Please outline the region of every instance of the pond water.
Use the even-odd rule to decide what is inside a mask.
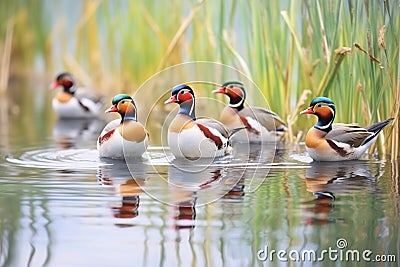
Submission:
[[[271,265],[320,265],[321,259],[325,265],[357,265],[349,262],[355,250],[364,264],[363,256],[372,260],[379,256],[388,261],[398,260],[400,244],[399,231],[399,163],[373,159],[338,163],[310,163],[302,145],[280,144],[276,147],[253,145],[249,147],[236,146],[233,156],[219,159],[210,164],[203,162],[186,163],[174,161],[167,148],[151,146],[143,162],[131,162],[98,160],[95,141],[104,121],[48,121],[39,126],[40,117],[30,123],[48,131],[26,133],[29,127],[18,126],[21,121],[10,122],[11,127],[25,130],[10,130],[1,137],[8,142],[1,145],[0,178],[0,266],[250,266]],[[386,266],[397,266],[396,262],[385,262]],[[307,261],[301,261],[303,254]]]

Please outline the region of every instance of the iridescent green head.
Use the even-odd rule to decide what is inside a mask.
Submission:
[[[311,106],[315,106],[318,103],[324,103],[330,105],[334,105],[334,102],[329,98],[321,96],[314,98],[310,104],[310,108]]]
[[[221,87],[228,87],[230,85],[234,85],[232,86],[238,87],[242,89],[244,92],[244,85],[243,83],[239,81],[231,80],[232,81],[227,81],[221,85],[223,86]]]
[[[120,101],[124,99],[133,100],[129,95],[125,94],[117,94],[112,100],[112,104],[115,105],[119,103]]]

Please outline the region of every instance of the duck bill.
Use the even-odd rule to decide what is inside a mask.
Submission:
[[[118,112],[118,110],[116,106],[117,105],[112,105],[112,106],[108,108],[105,112],[106,113],[114,112]]]
[[[300,112],[301,116],[303,114],[314,114],[313,107],[312,105],[311,107],[310,107],[305,110]]]
[[[221,87],[221,88],[216,89],[211,92],[214,94],[225,94],[226,92],[225,91],[225,87]]]
[[[172,96],[167,100],[163,103],[165,104],[176,103],[177,101],[176,96],[174,95]]]
[[[59,85],[60,87],[60,84],[56,81],[52,82],[49,86],[49,89],[52,90],[56,89]]]

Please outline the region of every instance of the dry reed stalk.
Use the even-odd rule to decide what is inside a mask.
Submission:
[[[300,137],[299,134],[295,137],[293,130],[293,126],[297,120],[299,113],[300,109],[306,104],[306,102],[311,94],[312,94],[312,91],[307,89],[305,91],[304,89],[298,101],[295,109],[292,113],[287,116],[287,121],[288,133],[289,137],[288,137],[290,142],[294,142],[296,140],[298,141]]]
[[[351,52],[351,48],[347,47],[341,47],[336,49],[335,50],[335,58],[333,64],[331,63],[326,70],[326,71],[318,87],[317,91],[316,96],[324,95],[325,94],[325,90],[330,86],[333,81],[335,76],[338,74],[339,68],[346,55],[350,53]]]
[[[6,37],[5,35],[4,48],[2,53],[2,57],[0,69],[0,95],[4,95],[6,93],[8,85],[9,74],[10,68],[10,63],[12,44],[13,33],[14,27],[14,23],[13,19],[10,19],[7,24]]]
[[[184,20],[171,41],[166,51],[157,68],[157,71],[161,71],[165,66],[167,60],[174,50],[179,42],[179,41],[192,21],[197,12],[201,9],[200,8],[204,2],[204,0],[201,0],[191,9],[189,14]]]
[[[167,37],[162,31],[156,21],[152,16],[148,9],[142,5],[139,6],[139,7],[142,13],[143,17],[149,26],[157,36],[163,47],[168,47],[168,41]]]

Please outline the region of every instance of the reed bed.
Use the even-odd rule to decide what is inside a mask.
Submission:
[[[236,68],[253,81],[262,91],[270,108],[287,120],[289,126],[288,141],[298,142],[303,140],[304,134],[314,121],[308,117],[298,117],[299,111],[307,106],[313,97],[323,95],[333,99],[337,107],[337,121],[358,123],[363,126],[392,116],[397,119],[387,128],[371,151],[377,151],[381,155],[390,154],[393,160],[399,157],[400,60],[399,55],[400,4],[399,0],[385,1],[333,1],[309,0],[267,1],[178,1],[99,1],[91,0],[79,2],[64,1],[50,2],[45,6],[44,1],[22,0],[18,1],[2,1],[0,15],[2,22],[13,20],[13,42],[10,50],[11,72],[19,70],[13,62],[18,62],[27,69],[32,68],[37,57],[43,58],[46,73],[51,76],[60,69],[72,70],[83,83],[95,85],[109,94],[122,89],[131,93],[156,72],[170,66],[189,61],[208,61],[219,62]],[[2,23],[0,33],[2,37],[7,36],[7,23]],[[1,47],[7,45],[9,38],[1,38]],[[9,70],[1,69],[2,74]]]

